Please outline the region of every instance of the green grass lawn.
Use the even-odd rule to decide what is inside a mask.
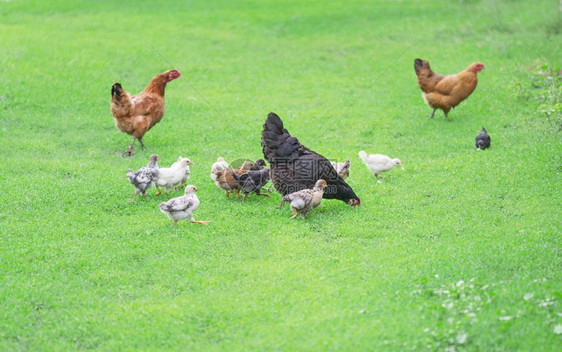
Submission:
[[[0,0],[0,350],[139,350],[312,351],[323,350],[558,351],[562,349],[562,166],[560,57],[562,18],[558,1],[321,1],[142,1]],[[269,111],[279,113],[289,131],[305,145],[331,159],[351,159],[350,184],[363,202],[354,209],[341,202],[326,200],[303,220],[290,220],[290,208],[276,209],[281,195],[227,200],[209,177],[210,167],[219,155],[229,160],[261,157],[261,128]],[[158,153],[160,166],[169,166],[181,155],[193,161],[191,182],[198,187],[201,204],[194,218],[212,221],[207,227],[181,222],[175,228],[156,206],[168,198],[150,189],[147,197],[128,202],[134,191],[124,172],[145,166],[151,153]],[[163,120],[145,135],[145,151],[136,144],[133,158],[120,156],[132,139],[116,129],[109,107],[111,85],[118,80],[130,93],[138,93],[154,75],[171,68],[179,69],[191,86],[181,79],[169,83],[166,92],[167,109]],[[431,121],[417,85],[412,61],[418,57],[429,60],[436,73],[457,73],[476,60],[486,64],[475,93],[450,113],[451,122],[439,110]],[[361,150],[401,158],[406,170],[394,169],[378,184],[356,154]],[[484,125],[493,139],[491,149],[476,152],[473,139]]]

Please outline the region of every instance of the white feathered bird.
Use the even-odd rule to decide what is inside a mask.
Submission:
[[[159,204],[160,210],[172,220],[174,227],[179,220],[188,219],[191,223],[203,224],[208,224],[210,221],[196,221],[193,216],[194,211],[198,208],[200,202],[195,192],[197,192],[197,188],[193,185],[186,185],[184,196],[173,198],[166,202]]]
[[[186,184],[190,177],[190,170],[189,165],[193,165],[193,162],[187,158],[184,158],[188,160],[187,166],[185,167],[186,171],[186,173],[184,177],[182,179],[180,185],[181,188],[183,188]],[[179,164],[183,158],[180,156],[176,162],[172,164],[171,168],[173,168],[177,166],[177,164]],[[174,189],[177,191],[177,188]]]
[[[393,159],[387,156],[380,154],[372,154],[368,155],[365,151],[360,151],[359,156],[363,161],[367,167],[373,174],[376,177],[382,178],[381,173],[388,171],[397,166],[400,166],[404,171],[404,168],[400,160],[396,158]]]
[[[181,184],[182,181],[186,174],[186,167],[192,162],[187,158],[181,158],[180,156],[180,160],[172,165],[170,168],[159,168],[160,174],[155,183],[158,190],[155,195],[161,195],[160,187],[165,188],[165,193],[169,196],[169,191],[174,188]]]

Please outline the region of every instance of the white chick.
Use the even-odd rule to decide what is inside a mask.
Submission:
[[[225,161],[223,157],[219,157],[218,159],[217,157],[217,162],[213,163],[212,167],[211,168],[211,172],[210,176],[215,182],[217,181],[217,177],[216,173],[219,171],[223,171],[228,169],[230,168],[229,164]]]
[[[178,159],[178,161],[172,164],[171,168],[173,168],[177,166],[181,161],[183,159],[187,159],[188,161],[186,168],[186,173],[184,177],[182,179],[180,185],[181,188],[183,188],[186,184],[190,177],[190,170],[189,165],[193,165],[193,162],[187,158],[182,158],[181,155]],[[177,187],[173,188],[177,191]]]
[[[379,174],[390,170],[396,166],[401,166],[402,170],[404,170],[400,160],[396,158],[392,159],[387,156],[379,154],[375,154],[367,155],[365,151],[360,151],[359,156],[363,161],[367,167],[373,174],[376,177],[382,178],[382,175]]]
[[[159,168],[160,174],[155,183],[157,188],[156,195],[160,195],[161,191],[159,187],[165,188],[165,193],[169,196],[169,191],[180,184],[185,176],[186,172],[186,168],[190,161],[189,159],[185,158],[180,158],[182,159],[175,163],[169,168]]]
[[[189,219],[190,222],[200,224],[208,224],[210,221],[196,221],[193,216],[193,212],[198,208],[200,202],[195,192],[197,192],[197,188],[193,185],[186,185],[184,196],[173,198],[160,204],[159,205],[160,210],[172,220],[174,227],[178,221],[185,219]]]

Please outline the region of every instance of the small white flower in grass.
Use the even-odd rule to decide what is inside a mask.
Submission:
[[[457,343],[461,345],[465,343],[467,339],[468,335],[466,333],[462,333],[458,335],[457,335],[456,339]]]
[[[445,352],[455,352],[456,350],[455,346],[451,345],[453,346],[449,346],[445,348]]]
[[[513,318],[510,316],[502,316],[504,317],[499,317],[499,320],[502,321],[509,321]]]
[[[554,328],[554,333],[557,334],[562,334],[562,324],[557,324]]]
[[[539,303],[540,308],[541,307],[545,307],[551,305],[555,304],[554,303],[554,301],[550,299],[552,298],[547,297],[544,302]]]
[[[455,305],[451,302],[447,303],[448,304],[444,303],[443,302],[442,307],[443,307],[449,310],[453,308],[454,306]]]
[[[457,287],[459,287],[464,284],[464,281],[463,280],[459,280],[456,284]]]
[[[530,292],[532,293],[526,293],[523,298],[524,298],[525,302],[526,301],[530,299],[534,296],[534,293]]]

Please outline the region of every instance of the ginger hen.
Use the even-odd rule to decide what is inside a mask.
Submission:
[[[119,130],[133,136],[133,140],[126,150],[124,154],[129,156],[133,154],[132,150],[135,140],[138,140],[142,148],[145,148],[142,139],[146,132],[161,120],[165,111],[165,103],[164,94],[167,83],[180,77],[181,73],[177,70],[173,69],[162,73],[155,76],[141,93],[133,96],[122,88],[121,84],[118,82],[112,86],[111,95],[111,112],[115,120],[115,124]]]
[[[433,112],[427,117],[433,118],[436,110],[441,108],[444,113],[448,120],[448,112],[469,96],[475,89],[478,83],[477,74],[484,69],[484,65],[480,62],[473,63],[460,73],[451,75],[442,75],[433,72],[430,67],[429,62],[418,58],[414,62],[415,71],[418,78],[418,84],[422,92],[423,99],[427,105],[433,108]]]

